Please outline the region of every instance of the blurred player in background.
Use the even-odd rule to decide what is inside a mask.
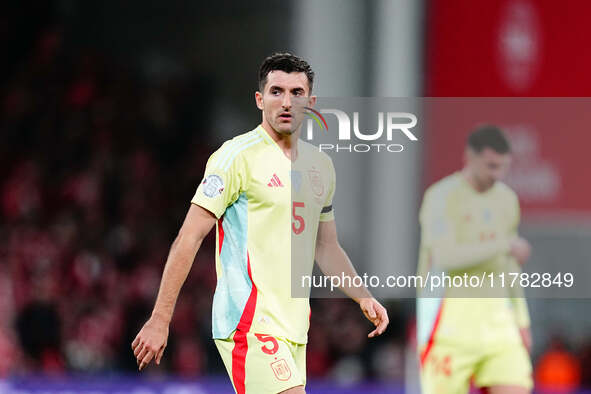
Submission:
[[[291,264],[301,264],[304,272],[311,274],[314,258],[326,275],[357,275],[348,258],[338,243],[332,203],[335,187],[335,174],[331,159],[315,147],[299,139],[304,107],[315,105],[316,97],[311,95],[314,74],[308,63],[291,54],[275,54],[264,60],[259,72],[259,91],[255,93],[256,105],[262,112],[262,125],[225,143],[209,159],[203,180],[198,188],[181,229],[171,248],[152,315],[131,344],[141,371],[154,358],[158,365],[167,343],[169,326],[177,297],[203,239],[216,223],[217,229],[216,265],[218,279],[213,304],[213,337],[237,393],[303,393],[306,381],[305,362],[310,310],[308,298],[291,298]],[[343,288],[346,294],[358,302],[363,313],[377,327],[368,336],[381,335],[388,323],[387,311],[363,288]]]
[[[476,275],[480,278],[485,273],[518,272],[530,255],[530,245],[516,233],[520,218],[519,202],[516,194],[500,180],[508,171],[511,159],[509,143],[501,130],[493,126],[484,126],[475,130],[468,138],[463,169],[435,183],[426,191],[420,212],[421,238],[419,257],[419,275],[443,273],[451,275]],[[528,352],[531,346],[528,309],[522,290],[506,287],[494,294],[501,298],[468,298],[464,292],[461,299],[455,288],[438,289],[435,294],[419,294],[417,301],[417,334],[421,371],[421,382],[423,393],[467,393],[471,383],[489,393],[529,393],[532,387],[531,364]]]

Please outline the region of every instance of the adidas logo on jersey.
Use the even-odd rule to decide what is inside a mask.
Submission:
[[[284,187],[284,186],[276,174],[273,174],[267,186],[272,187]]]

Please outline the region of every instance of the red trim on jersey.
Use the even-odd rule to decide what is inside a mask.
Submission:
[[[256,308],[257,294],[257,289],[252,278],[251,268],[249,256],[247,251],[247,264],[248,274],[252,284],[252,289],[244,309],[233,338],[235,344],[232,353],[232,378],[237,394],[245,394],[245,361],[248,348],[247,337],[246,335],[250,329]]]
[[[434,339],[437,329],[439,325],[442,313],[443,305],[443,300],[442,298],[439,308],[429,339],[425,348],[421,355],[420,364],[423,368],[427,358],[434,343]]]
[[[223,222],[223,215],[222,217],[218,219],[218,235],[219,249],[219,253],[221,256],[221,252],[224,238],[224,232],[222,224]]]

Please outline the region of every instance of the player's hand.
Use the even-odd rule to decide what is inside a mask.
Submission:
[[[523,238],[519,237],[514,237],[510,242],[510,250],[509,254],[515,258],[523,266],[529,258],[531,254],[531,247],[528,241]]]
[[[532,344],[532,340],[530,328],[528,327],[523,327],[519,329],[522,340],[524,345],[528,352],[529,353],[531,353]]]
[[[368,334],[369,338],[375,337],[382,334],[385,330],[389,323],[388,315],[386,309],[374,298],[364,298],[360,300],[359,305],[365,316],[369,320],[376,326],[375,330]]]
[[[164,351],[166,347],[169,333],[169,324],[152,316],[144,325],[135,338],[131,346],[137,361],[138,367],[140,371],[154,359],[157,365],[159,365]]]

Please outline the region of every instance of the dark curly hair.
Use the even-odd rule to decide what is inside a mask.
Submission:
[[[260,68],[258,77],[259,87],[259,91],[263,91],[266,84],[269,72],[274,71],[283,71],[287,73],[296,72],[303,72],[307,76],[310,92],[312,91],[314,76],[314,72],[309,64],[304,60],[299,57],[289,53],[275,53],[263,60]]]

